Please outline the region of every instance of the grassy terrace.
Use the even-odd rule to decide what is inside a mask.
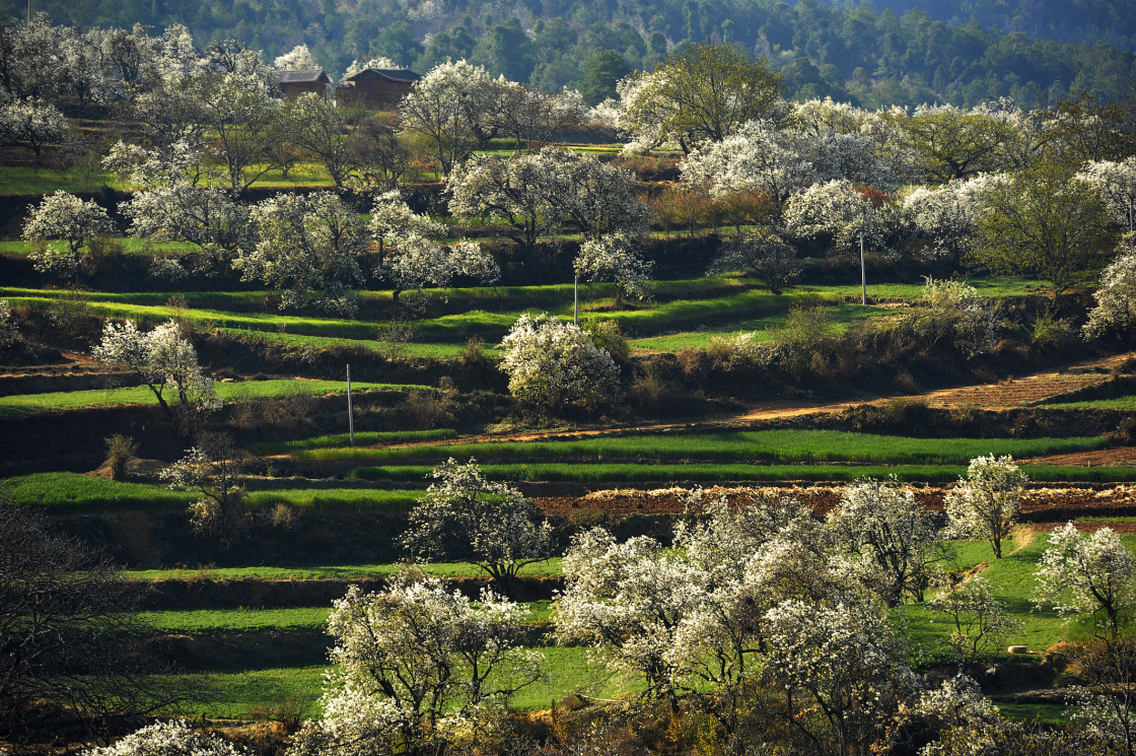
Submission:
[[[569,463],[496,464],[479,465],[486,478],[498,480],[599,483],[623,483],[789,481],[847,482],[864,477],[884,478],[892,475],[904,482],[951,483],[966,475],[967,465],[755,465],[733,464],[645,464],[623,463],[593,464]],[[1030,465],[1024,469],[1034,481],[1055,482],[1121,482],[1136,481],[1136,468]],[[429,465],[354,468],[351,478],[365,480],[420,481],[434,468]]]
[[[263,566],[235,568],[187,568],[144,570],[132,570],[126,573],[131,579],[148,580],[235,580],[250,579],[273,580],[298,580],[382,578],[395,574],[400,566],[393,564],[361,564],[357,565],[331,565]],[[430,575],[446,578],[473,577],[483,576],[482,572],[473,564],[462,562],[419,564],[420,569]],[[556,557],[543,562],[527,565],[520,569],[520,575],[531,577],[547,577],[560,575],[562,558]]]
[[[734,462],[762,460],[785,463],[845,462],[910,465],[967,464],[972,458],[984,455],[1011,455],[1017,458],[1107,448],[1107,439],[1096,437],[1020,439],[924,439],[846,432],[811,430],[770,430],[749,432],[641,435],[544,442],[448,444],[390,449],[353,447],[323,448],[315,444],[292,452],[297,459],[326,461],[341,460],[375,464],[405,463],[415,461],[442,461],[449,457],[474,457],[480,462],[523,460],[696,460]]]
[[[966,569],[988,562],[981,575],[994,584],[997,597],[1023,627],[1006,641],[1040,652],[1062,640],[1075,640],[1091,633],[1091,625],[1084,617],[1067,623],[1052,610],[1035,608],[1032,602],[1033,576],[1049,538],[1043,533],[1033,537],[1021,532],[1005,544],[1007,557],[995,561],[986,542],[957,542],[951,568]],[[322,666],[297,667],[282,665],[237,669],[221,667],[207,673],[215,685],[211,701],[192,701],[186,713],[216,717],[247,718],[288,697],[317,698],[322,682]],[[149,612],[144,615],[160,632],[194,635],[292,630],[315,632],[322,628],[330,607],[300,607],[285,609],[259,609],[252,607],[234,607],[225,609]],[[601,667],[588,665],[586,649],[542,645],[549,669],[549,681],[518,696],[511,704],[520,711],[548,707],[549,701],[577,691],[608,698],[639,686],[640,681],[611,679]],[[919,664],[934,665],[949,663],[950,656],[946,640],[951,629],[944,621],[936,621],[922,604],[910,604],[894,611],[895,619],[904,623],[909,640],[923,649]],[[196,573],[213,578],[282,577],[272,567],[238,570],[136,572],[131,575],[145,579],[168,579]],[[290,577],[349,577],[378,576],[394,570],[393,565],[373,565],[289,570]],[[1005,715],[1027,719],[1040,715],[1047,723],[1062,723],[1062,707],[1017,705],[1002,708]],[[554,620],[549,601],[530,603],[531,621],[547,623]],[[432,565],[428,569],[438,575],[469,570],[469,565]],[[557,572],[558,562],[540,566],[545,574]],[[1023,658],[998,655],[1001,663],[1021,662]],[[1136,545],[1135,537],[1124,537],[1129,549]]]
[[[112,389],[94,389],[77,391],[11,395],[0,398],[0,417],[40,412],[99,406],[156,405],[157,401],[152,391],[145,385]],[[346,393],[346,381],[273,380],[215,384],[217,394],[223,401],[236,401],[294,395],[320,395]],[[352,392],[380,391],[435,390],[431,387],[414,384],[397,384],[352,382]],[[167,390],[164,396],[171,398]]]
[[[162,485],[115,482],[93,476],[61,472],[37,474],[12,478],[7,481],[10,504],[37,508],[55,514],[72,514],[119,510],[150,511],[183,509],[189,504],[201,498],[198,492],[187,490],[172,490]],[[330,510],[406,511],[424,494],[420,491],[391,491],[360,488],[306,488],[253,491],[248,496],[248,504],[253,507],[266,507],[281,503],[305,509]]]
[[[844,303],[844,298],[856,294],[854,287],[800,287],[778,297],[751,287],[753,283],[730,277],[657,282],[655,290],[660,302],[649,307],[604,311],[603,318],[618,320],[628,333],[644,335],[632,345],[650,349],[673,349],[706,346],[714,335],[726,335],[739,330],[757,331],[759,340],[766,338],[765,331],[783,321],[786,312],[795,304],[827,303],[837,332],[858,321],[895,314],[893,310]],[[349,339],[373,349],[381,346],[374,339],[377,327],[384,322],[291,315],[264,309],[265,292],[201,292],[184,294],[190,307],[180,312],[166,305],[168,293],[119,294],[91,292],[91,309],[101,316],[157,323],[177,315],[206,328],[225,328],[242,337],[261,332],[264,337],[295,345],[326,346],[334,342],[311,339]],[[465,308],[464,312],[415,321],[415,330],[421,343],[409,346],[410,355],[423,357],[453,357],[466,339],[476,336],[491,342],[499,339],[523,312],[547,311],[565,318],[571,317],[572,287],[566,284],[549,286],[454,289],[426,294],[430,297],[444,297]],[[47,307],[64,292],[0,287],[0,296],[15,306]],[[1010,282],[994,279],[974,281],[985,296],[1012,297],[1031,293],[1035,282]],[[874,288],[871,295],[891,299],[915,299],[922,295],[921,286],[888,284]],[[606,283],[581,286],[582,299],[607,307],[613,305],[614,288]],[[359,292],[364,299],[389,299],[390,291]],[[722,324],[719,328],[706,329],[708,319]],[[698,333],[681,333],[697,326]]]

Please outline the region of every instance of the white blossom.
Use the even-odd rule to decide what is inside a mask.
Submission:
[[[11,345],[20,339],[19,329],[13,319],[8,300],[0,300],[0,347]]]
[[[527,609],[484,589],[476,605],[458,591],[448,592],[440,580],[405,572],[390,580],[384,591],[367,593],[352,585],[344,597],[333,602],[327,632],[336,640],[329,656],[336,668],[325,685],[325,701],[331,704],[320,727],[335,740],[344,741],[356,732],[375,745],[402,739],[412,748],[422,748],[441,733],[437,725],[448,712],[467,714],[479,707],[502,707],[511,695],[542,677],[543,654],[520,648],[518,634]]]
[[[473,217],[504,220],[512,227],[527,247],[532,247],[540,236],[551,233],[559,223],[559,216],[554,207],[546,181],[549,173],[542,169],[542,154],[529,152],[504,158],[493,156],[473,156],[460,165],[448,178],[447,188],[451,196],[449,203],[450,211],[459,217]]]
[[[180,404],[195,411],[210,411],[220,406],[220,400],[216,397],[213,380],[205,375],[198,364],[196,352],[191,343],[183,336],[177,322],[170,320],[148,332],[140,332],[135,321],[127,320],[121,326],[109,321],[105,324],[101,343],[94,348],[92,355],[96,360],[127,366],[152,390],[163,409],[172,414],[172,408],[163,393],[167,387],[176,393]]]
[[[308,70],[320,68],[319,64],[312,55],[306,44],[301,44],[296,46],[289,52],[275,58],[273,66],[278,70]]]
[[[1029,480],[1028,476],[1021,472],[1010,456],[996,458],[992,455],[971,459],[966,477],[960,479],[953,492],[945,498],[945,508],[949,518],[951,531],[956,537],[990,540],[996,558],[1001,558],[1001,542],[1010,535],[1021,511],[1020,493]]]
[[[1102,161],[1089,161],[1076,177],[1087,182],[1096,189],[1118,223],[1126,227],[1130,232],[1136,229],[1136,157],[1130,157],[1122,162]]]
[[[942,539],[936,516],[916,505],[913,491],[902,489],[897,481],[861,479],[847,488],[838,507],[828,515],[828,525],[834,531],[840,551],[858,557],[857,563],[862,569],[878,573],[881,578],[884,598],[893,605],[900,603],[906,594],[921,602],[928,579],[928,565],[944,557]]]
[[[932,611],[936,621],[943,615],[953,628],[948,640],[959,664],[974,663],[999,647],[1008,635],[1021,628],[1021,624],[1007,613],[1005,605],[995,599],[992,585],[981,576],[969,577],[960,585],[945,590],[928,600],[927,607]]]
[[[1136,572],[1136,558],[1111,528],[1102,528],[1091,534],[1081,534],[1072,522],[1050,534],[1048,547],[1042,557],[1036,576],[1035,602],[1038,606],[1052,605],[1060,614],[1103,612],[1112,633],[1118,632],[1120,614],[1132,605],[1134,597],[1133,577]]]
[[[66,119],[55,105],[33,97],[0,105],[0,141],[16,141],[27,142],[35,154],[38,163],[44,145],[56,145],[66,143],[71,137],[70,127]]]
[[[464,60],[439,64],[414,84],[413,88],[400,105],[399,110],[404,130],[420,135],[431,143],[443,175],[448,176],[455,166],[472,152],[488,133],[488,121],[496,107],[487,97],[486,84],[492,80],[483,67],[471,65]]]
[[[589,281],[612,280],[623,293],[640,300],[651,299],[648,286],[654,267],[653,262],[644,259],[636,239],[623,234],[609,234],[593,240],[587,240],[582,244],[574,265],[575,274]]]
[[[1126,252],[1117,257],[1105,270],[1101,277],[1101,285],[1094,294],[1097,304],[1089,313],[1089,318],[1083,329],[1086,338],[1099,335],[1110,329],[1126,332],[1136,324],[1136,252]]]
[[[574,325],[544,314],[533,317],[525,313],[514,324],[499,346],[504,355],[499,369],[509,375],[509,392],[517,398],[535,405],[556,409],[564,403],[581,399],[596,400],[610,393],[619,384],[619,370],[608,352],[594,345],[587,332]]]
[[[807,138],[799,132],[779,129],[770,121],[752,121],[742,125],[737,133],[721,141],[710,144],[691,152],[682,165],[682,180],[687,183],[708,186],[713,197],[744,189],[766,192],[779,204],[816,182],[820,177],[808,156]]]
[[[33,257],[37,271],[60,270],[67,274],[75,274],[78,270],[80,249],[91,239],[98,236],[108,235],[114,231],[113,223],[103,208],[93,201],[84,201],[69,193],[60,191],[46,197],[31,211],[24,226],[23,238],[30,241],[45,240],[62,240],[67,242],[68,248],[61,253],[49,248],[45,254]]]
[[[315,301],[322,309],[341,314],[354,315],[358,305],[349,287],[362,283],[363,277],[357,258],[367,251],[370,240],[365,227],[356,213],[344,205],[335,194],[320,192],[309,195],[283,195],[268,199],[253,208],[251,217],[257,228],[258,242],[253,251],[240,251],[232,266],[243,273],[243,280],[262,280],[282,292],[280,308],[302,306],[315,290],[321,290]]]
[[[120,739],[110,746],[87,749],[82,752],[83,756],[242,756],[247,753],[218,735],[194,730],[185,720],[177,721],[159,722],[140,729]]]
[[[793,231],[805,236],[829,234],[837,247],[852,248],[861,238],[867,246],[882,244],[880,214],[869,198],[855,189],[851,182],[844,180],[835,180],[812,186],[792,198],[785,213],[786,224]]]
[[[425,497],[411,511],[410,526],[402,538],[404,545],[416,555],[463,560],[466,556],[459,544],[468,543],[472,556],[469,560],[495,579],[506,582],[514,578],[524,565],[546,560],[553,555],[552,529],[548,521],[540,517],[536,506],[511,485],[487,480],[473,459],[461,466],[451,458],[432,472],[432,477],[440,482],[430,484]]]

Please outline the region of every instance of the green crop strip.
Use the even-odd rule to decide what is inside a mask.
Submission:
[[[1100,437],[1021,439],[924,439],[845,432],[810,430],[771,430],[751,432],[643,435],[546,442],[449,444],[391,449],[349,448],[310,448],[294,452],[297,459],[316,460],[343,460],[378,463],[401,463],[413,461],[442,461],[449,457],[465,459],[473,457],[482,462],[520,460],[692,460],[806,462],[849,462],[891,464],[968,464],[971,459],[989,454],[1029,457],[1107,448],[1107,440]]]
[[[0,397],[0,417],[24,414],[37,411],[49,411],[101,406],[158,405],[153,393],[146,385],[113,389],[96,389],[66,392],[50,392],[34,394],[23,394]],[[237,401],[297,395],[320,395],[346,393],[346,382],[293,380],[285,380],[215,383],[216,394],[224,401]],[[353,382],[352,389],[359,392],[378,391],[437,390],[424,385]]]

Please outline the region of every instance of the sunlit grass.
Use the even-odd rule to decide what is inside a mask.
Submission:
[[[599,461],[607,459],[635,460],[642,463],[652,460],[688,460],[806,462],[847,462],[901,464],[967,464],[975,457],[992,454],[1025,457],[1099,449],[1109,445],[1103,437],[1019,439],[925,439],[823,430],[767,430],[742,432],[632,435],[563,441],[444,444],[390,449],[353,447],[331,448],[324,446],[294,452],[298,459],[391,463],[426,460],[443,462],[448,457],[476,458],[480,461],[525,460]]]
[[[18,415],[39,411],[53,411],[98,406],[158,405],[154,393],[146,385],[111,389],[94,389],[65,392],[49,392],[33,394],[22,394],[0,397],[0,417]],[[215,384],[216,393],[224,401],[236,401],[296,395],[318,395],[346,393],[347,385],[345,381],[317,381],[280,379],[274,380]],[[431,387],[415,384],[395,384],[364,382],[352,382],[352,390],[359,392],[376,391],[437,390]],[[176,397],[167,390],[163,395],[176,405]]]

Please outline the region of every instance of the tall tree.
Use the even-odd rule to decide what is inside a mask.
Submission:
[[[631,96],[624,104],[624,123],[632,132],[647,131],[657,127],[660,141],[677,141],[685,152],[706,141],[719,142],[731,135],[745,122],[769,116],[781,97],[781,77],[766,67],[762,60],[752,64],[743,53],[728,45],[696,44],[670,56],[650,74],[640,74],[637,78],[640,85],[629,90]]]
[[[1053,163],[1038,164],[988,188],[982,196],[976,233],[977,243],[968,255],[968,261],[997,273],[1009,275],[1034,274],[1050,282],[1055,298],[1103,267],[1116,245],[1118,232],[1106,207],[1089,183],[1072,175],[1071,171]]]

